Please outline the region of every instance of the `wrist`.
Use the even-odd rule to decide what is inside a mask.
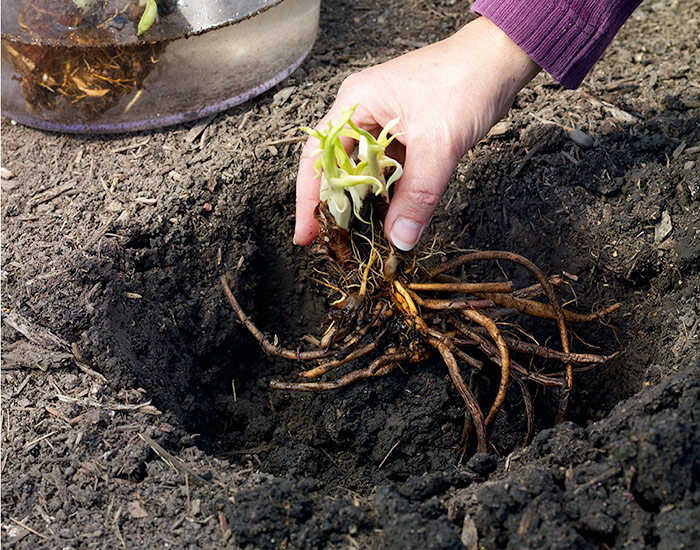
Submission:
[[[518,92],[525,86],[542,70],[540,66],[502,30],[488,18],[482,16],[469,23],[452,37],[462,42],[464,48],[478,48],[476,54],[480,59],[480,64],[486,73],[480,79],[482,84],[485,88],[484,93],[491,94],[492,99],[498,98],[499,110],[496,114],[498,119],[504,117]]]
[[[532,80],[542,69],[537,63],[500,28],[485,16],[473,21],[483,27],[483,31],[493,44],[494,51],[502,53],[502,66],[503,74],[508,76],[504,78],[504,84],[508,84],[513,96]]]

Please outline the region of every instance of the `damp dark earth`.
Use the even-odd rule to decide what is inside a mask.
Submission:
[[[461,452],[465,406],[438,356],[335,391],[309,394],[270,389],[270,380],[297,381],[303,364],[267,356],[227,303],[219,278],[226,273],[241,306],[270,338],[292,349],[312,349],[327,325],[328,296],[312,268],[307,250],[292,245],[295,173],[303,137],[298,128],[315,124],[327,111],[342,80],[351,73],[447,36],[470,20],[468,1],[402,1],[323,3],[319,41],[298,70],[271,91],[213,118],[162,130],[126,135],[62,135],[34,130],[2,119],[2,545],[8,548],[475,549],[695,549],[700,535],[700,90],[699,1],[646,2],[637,10],[581,87],[571,92],[541,74],[520,94],[510,114],[463,159],[423,240],[427,249],[506,250],[527,256],[549,276],[564,274],[572,282],[567,307],[586,312],[617,301],[623,305],[605,319],[574,328],[573,348],[616,357],[576,376],[566,421],[556,424],[556,394],[537,390],[533,442],[522,448],[526,425],[516,416],[490,426],[491,453]],[[543,341],[556,332],[556,324],[542,319],[526,328]],[[480,280],[499,273],[494,265],[475,269]],[[525,272],[515,272],[519,286],[533,284]]]

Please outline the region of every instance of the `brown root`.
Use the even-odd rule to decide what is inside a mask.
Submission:
[[[229,275],[223,275],[220,279],[226,298],[239,319],[260,344],[264,351],[270,355],[276,356],[291,360],[304,361],[327,358],[333,356],[338,351],[324,351],[324,350],[300,352],[287,349],[271,343],[250,319],[240,306],[230,289],[228,282]]]
[[[483,453],[488,452],[488,442],[484,418],[476,398],[464,381],[461,374],[456,360],[449,347],[443,340],[433,337],[429,337],[428,342],[438,350],[446,365],[453,383],[464,400],[475,428],[477,439],[477,451]]]
[[[366,378],[381,376],[388,374],[396,368],[400,362],[410,358],[410,353],[406,352],[399,352],[388,354],[380,357],[371,363],[367,368],[354,371],[334,381],[328,382],[307,382],[291,383],[272,380],[269,385],[274,389],[300,391],[313,392],[333,390],[347,386]]]

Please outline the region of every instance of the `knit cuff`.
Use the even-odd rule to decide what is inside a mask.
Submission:
[[[601,56],[620,28],[642,0],[475,0],[472,11],[488,18],[503,31],[539,65],[564,87],[576,88]]]

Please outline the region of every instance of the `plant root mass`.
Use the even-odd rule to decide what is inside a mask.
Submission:
[[[368,209],[371,223],[355,223],[349,232],[338,228],[324,204],[316,209],[321,232],[312,247],[320,283],[339,296],[331,305],[330,324],[315,351],[288,350],[270,341],[255,325],[242,308],[231,291],[226,274],[220,280],[228,301],[238,317],[269,355],[302,362],[318,362],[317,366],[301,372],[302,382],[270,381],[273,389],[309,392],[335,390],[365,379],[389,374],[405,363],[419,363],[437,351],[466,406],[462,457],[467,451],[471,434],[476,434],[476,452],[489,452],[488,430],[505,404],[512,382],[518,386],[528,426],[523,445],[533,437],[534,409],[531,386],[556,387],[559,391],[557,422],[564,420],[574,381],[574,373],[590,369],[616,356],[571,352],[570,324],[594,321],[617,310],[621,304],[616,303],[587,314],[576,313],[563,308],[555,289],[569,284],[575,277],[560,276],[548,277],[526,257],[507,251],[465,251],[433,267],[429,267],[435,258],[446,258],[446,253],[433,250],[403,254],[388,243],[376,214],[379,198]],[[512,281],[466,282],[449,274],[471,264],[488,261],[508,262],[523,267],[534,279],[536,284],[516,290]],[[519,315],[556,321],[561,350],[540,344],[510,319]],[[479,389],[479,377],[495,369],[499,379],[495,395],[485,407]],[[331,380],[315,381],[342,366],[355,361],[369,364]],[[554,368],[536,363],[535,358],[558,364]]]

